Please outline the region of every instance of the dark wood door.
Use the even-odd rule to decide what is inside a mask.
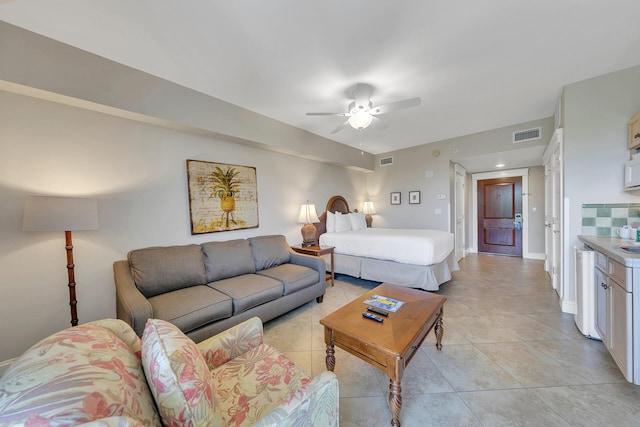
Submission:
[[[522,177],[507,177],[478,181],[478,251],[492,253],[518,256],[522,256]],[[516,225],[518,217],[520,218],[520,226]]]

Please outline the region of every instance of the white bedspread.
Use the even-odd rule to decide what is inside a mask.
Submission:
[[[440,230],[368,228],[363,230],[325,233],[320,236],[320,246],[335,246],[335,253],[394,261],[400,263],[420,265],[429,265],[438,263],[446,259],[454,247],[454,234]]]

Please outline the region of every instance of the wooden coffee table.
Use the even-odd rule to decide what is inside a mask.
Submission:
[[[390,379],[389,391],[389,406],[392,412],[391,426],[400,426],[399,417],[402,404],[401,393],[401,379],[405,368],[431,329],[435,326],[436,348],[441,351],[443,331],[443,306],[447,298],[424,291],[384,283],[320,320],[325,329],[326,357],[327,370],[333,371],[335,367],[335,345],[385,372]],[[405,302],[396,313],[391,312],[381,323],[361,317],[367,307],[362,301],[376,294]]]

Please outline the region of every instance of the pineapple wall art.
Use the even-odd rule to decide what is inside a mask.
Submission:
[[[252,167],[193,160],[187,160],[187,167],[191,228],[192,235],[258,227],[258,208],[256,168]]]

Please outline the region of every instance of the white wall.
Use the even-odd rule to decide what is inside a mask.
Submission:
[[[0,312],[0,362],[16,356],[47,335],[70,325],[64,233],[22,232],[22,218],[25,198],[29,195],[54,195],[98,198],[100,230],[73,233],[79,323],[106,317],[115,317],[115,293],[112,271],[113,261],[125,258],[129,250],[146,246],[197,243],[213,240],[227,240],[265,234],[284,234],[291,245],[300,242],[300,224],[296,223],[300,204],[308,199],[317,205],[320,214],[331,195],[340,194],[361,205],[366,193],[366,173],[224,141],[182,132],[15,94],[0,91],[0,299],[2,306]],[[259,212],[259,228],[191,236],[190,227],[186,166],[186,158],[251,166],[257,169]]]
[[[529,253],[539,255],[544,253],[544,169],[536,166],[542,165],[542,154],[553,133],[553,117],[507,127],[418,146],[383,154],[376,156],[375,172],[369,174],[367,191],[376,208],[378,215],[374,215],[374,226],[383,227],[428,228],[447,230],[452,222],[449,212],[453,207],[451,198],[453,177],[451,163],[458,163],[467,169],[468,174],[475,172],[483,172],[494,169],[476,170],[472,168],[480,157],[497,157],[496,153],[508,153],[512,151],[538,149],[540,154],[539,163],[510,164],[508,168],[530,167],[530,209],[536,206],[536,212],[529,212]],[[538,140],[516,144],[512,144],[512,132],[532,127],[542,127],[542,137]],[[467,229],[471,230],[472,205],[471,193],[472,189],[469,181],[467,187],[469,193],[467,201]],[[408,205],[408,191],[421,191],[421,204]],[[390,205],[389,198],[390,192],[401,192],[402,205]],[[393,156],[393,164],[388,166],[379,166],[380,158]],[[468,235],[466,241],[469,248],[472,236]],[[509,156],[517,163],[518,159],[517,154]],[[432,177],[427,177],[427,171],[432,172]],[[443,195],[445,199],[439,199],[437,195]]]
[[[627,147],[627,124],[631,117],[640,110],[640,66],[627,69],[568,85],[564,90],[563,106],[564,110],[564,181],[565,209],[568,209],[569,220],[565,227],[569,227],[569,240],[564,242],[564,288],[566,300],[575,300],[572,248],[580,243],[576,238],[581,232],[581,204],[592,203],[637,203],[640,199],[638,195],[626,193],[623,189],[623,165],[629,158]]]

